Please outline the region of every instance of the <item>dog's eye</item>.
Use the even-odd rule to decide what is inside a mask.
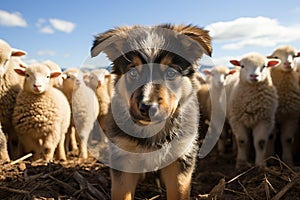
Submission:
[[[176,78],[178,73],[175,69],[171,68],[169,68],[166,72],[165,76],[167,80],[172,80]]]
[[[137,69],[134,68],[130,70],[129,73],[131,79],[136,79],[138,77],[138,73]]]

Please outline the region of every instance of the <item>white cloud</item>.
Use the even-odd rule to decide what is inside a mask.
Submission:
[[[17,12],[10,13],[6,11],[2,10],[0,10],[0,25],[4,26],[15,27],[26,27],[27,25],[27,24],[26,20],[22,17],[21,13]]]
[[[57,19],[50,19],[48,20],[42,18],[38,19],[38,20],[36,24],[37,29],[38,27],[39,32],[46,34],[51,34],[55,33],[56,29],[58,31],[61,31],[67,33],[71,33],[74,29],[76,25],[75,24],[75,23],[63,20]]]
[[[56,54],[56,52],[52,50],[47,50],[49,49],[45,50],[40,50],[36,52],[38,54],[36,55],[43,56],[55,56]]]
[[[75,24],[75,23],[63,20],[57,19],[51,19],[49,20],[50,24],[54,27],[53,28],[59,31],[61,31],[67,33],[71,33],[74,29],[76,25]]]
[[[280,43],[286,43],[294,41],[300,39],[300,26],[286,26],[282,25],[275,19],[264,17],[259,16],[254,18],[238,18],[232,21],[224,22],[218,22],[210,24],[206,27],[210,32],[211,35],[216,42],[221,42],[226,43],[221,47],[224,49],[230,49],[235,50],[250,46],[271,47],[278,45]]]
[[[42,33],[49,34],[53,34],[55,32],[50,26],[46,26],[41,28],[38,30]]]

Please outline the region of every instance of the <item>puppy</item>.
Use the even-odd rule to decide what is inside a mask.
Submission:
[[[134,199],[134,195],[137,184],[144,176],[146,172],[158,171],[167,191],[167,199],[171,200],[180,199],[190,199],[190,185],[198,148],[197,141],[197,132],[199,117],[197,98],[195,94],[197,63],[203,54],[212,55],[211,39],[207,31],[192,25],[176,25],[165,24],[156,26],[126,26],[113,29],[96,36],[91,51],[92,58],[103,51],[113,63],[112,72],[115,76],[114,92],[106,125],[107,129],[106,134],[110,141],[110,161],[112,186],[111,193],[112,199],[117,200],[124,199],[129,200]]]

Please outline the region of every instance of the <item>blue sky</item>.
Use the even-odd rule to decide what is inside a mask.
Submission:
[[[29,63],[47,60],[52,60],[56,62],[62,67],[80,67],[89,55],[94,35],[105,31],[116,26],[139,24],[144,25],[152,25],[164,23],[181,24],[192,24],[208,29],[213,37],[213,54],[212,59],[215,64],[227,64],[229,58],[238,57],[248,52],[255,51],[268,56],[278,45],[289,44],[300,50],[300,1],[296,0],[277,1],[265,0],[256,0],[246,1],[236,0],[230,1],[174,0],[170,1],[156,0],[126,0],[111,0],[107,1],[99,0],[80,0],[76,1],[66,0],[24,0],[1,1],[0,10],[0,38],[4,39],[13,47],[25,50],[29,54],[23,59]],[[101,66],[109,63],[102,54],[97,62]]]

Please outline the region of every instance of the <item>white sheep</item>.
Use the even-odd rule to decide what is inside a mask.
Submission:
[[[12,116],[14,105],[15,105],[16,97],[22,86],[20,77],[14,72],[14,67],[18,66],[21,62],[24,64],[18,57],[25,55],[27,52],[17,49],[11,48],[9,44],[3,40],[0,39],[0,121],[2,125],[3,131],[8,137],[8,146],[11,159],[17,159],[17,154],[16,150],[18,145],[17,137],[14,131],[12,124]]]
[[[299,76],[297,72],[297,64],[295,58],[300,56],[300,52],[298,52],[294,47],[290,46],[281,46],[276,49],[273,52],[269,57],[272,58],[277,58],[281,60],[281,64],[277,67],[271,70],[271,76],[274,84],[277,89],[279,99],[279,103],[278,108],[276,114],[276,121],[279,126],[280,139],[282,148],[282,160],[288,164],[293,165],[292,145],[294,137],[298,130],[299,125],[300,107],[300,97]]]
[[[65,135],[70,123],[70,106],[64,94],[57,89],[53,87],[50,79],[58,76],[62,73],[60,72],[51,71],[47,65],[43,64],[33,64],[25,68],[16,68],[15,71],[21,76],[25,76],[23,88],[17,96],[16,103],[13,114],[13,124],[19,139],[19,147],[20,153],[26,153],[33,152],[33,161],[41,158],[49,161],[53,159],[55,150],[56,150],[57,159],[62,160],[66,160],[66,157],[64,147]]]
[[[111,74],[105,69],[94,69],[96,70],[92,70],[89,76],[89,80],[87,85],[94,90],[99,102],[99,111],[98,120],[103,131],[105,131],[105,119],[110,105],[112,94],[112,89],[113,85],[112,78]]]
[[[238,167],[247,163],[248,158],[247,151],[250,146],[250,141],[249,132],[253,137],[253,143],[255,151],[255,165],[266,165],[265,159],[267,148],[267,143],[275,123],[275,114],[278,104],[276,88],[272,83],[272,80],[270,74],[270,68],[277,66],[281,61],[278,59],[269,59],[257,53],[249,53],[240,60],[232,60],[230,61],[233,65],[241,67],[238,78],[233,78],[237,76],[232,76],[233,80],[232,82],[228,99],[228,114],[229,122],[236,139],[238,152],[237,153],[237,161],[236,166]]]
[[[208,87],[209,96],[206,100],[206,102],[205,106],[203,106],[207,113],[208,119],[208,120],[212,120],[212,111],[217,114],[215,115],[223,116],[225,120],[226,109],[226,105],[224,100],[225,96],[225,84],[226,78],[237,71],[235,69],[231,69],[231,70],[227,67],[219,65],[215,66],[210,69],[202,69],[203,73],[207,76],[206,80],[209,80]],[[226,124],[217,124],[213,122],[209,125],[214,126],[212,125],[217,126],[216,125],[220,126],[224,125],[224,127],[222,133],[219,138],[218,143],[218,150],[220,154],[221,154],[225,153],[227,141],[228,141],[228,138],[232,138],[227,131],[229,128],[227,122],[224,123]],[[218,127],[216,127],[212,130],[216,131]]]
[[[83,78],[78,69],[74,68],[69,68],[64,71],[64,78],[62,87],[62,91],[64,92],[68,99],[71,105],[72,113],[72,121],[71,125],[75,126],[79,144],[80,157],[86,159],[88,156],[88,151],[87,146],[89,137],[94,127],[95,123],[97,123],[97,119],[99,112],[99,106],[97,98],[93,90],[85,85]],[[74,133],[69,133],[71,138]],[[74,142],[74,137],[69,139]]]

